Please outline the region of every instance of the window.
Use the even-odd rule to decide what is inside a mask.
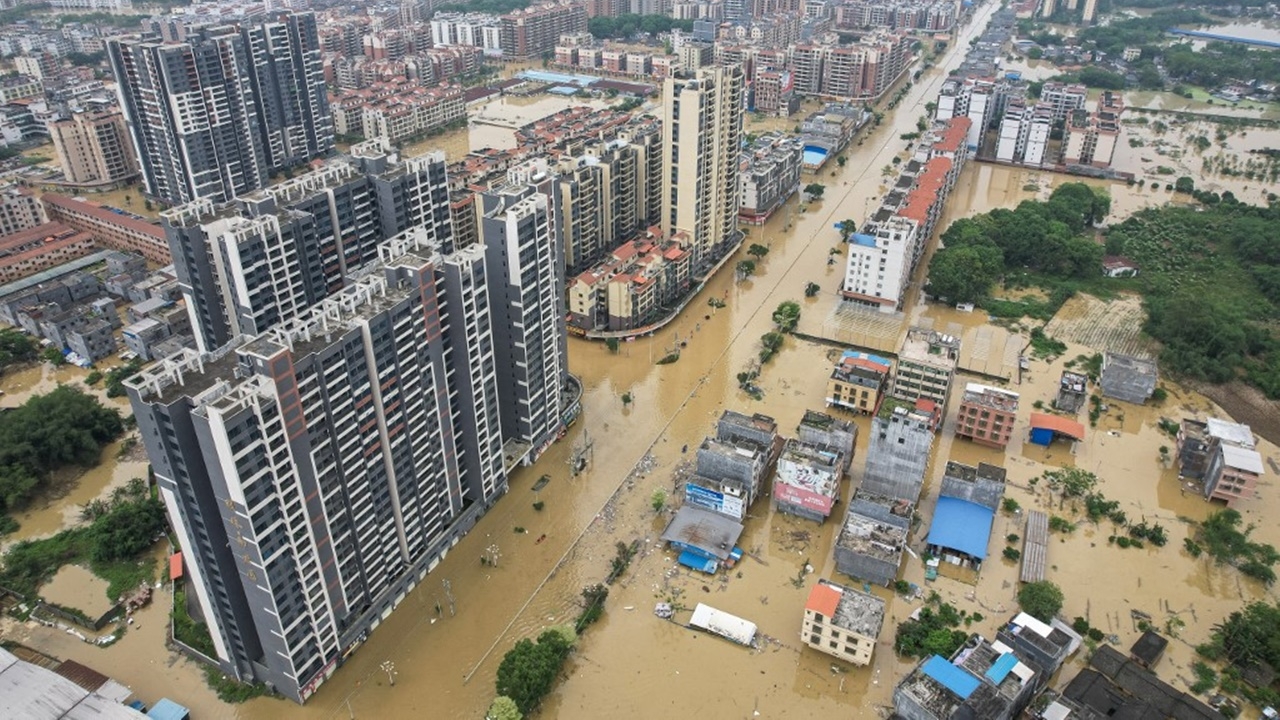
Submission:
[[[828,646],[832,649],[839,649],[839,643],[836,641],[830,641]]]

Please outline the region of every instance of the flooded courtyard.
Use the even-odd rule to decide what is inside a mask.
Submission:
[[[640,554],[611,592],[603,619],[587,632],[540,716],[550,718],[637,717],[881,717],[897,679],[911,666],[893,655],[894,628],[921,603],[873,588],[889,605],[872,665],[855,670],[802,646],[799,636],[804,601],[817,577],[852,582],[836,574],[831,550],[838,519],[819,524],[772,513],[765,499],[755,505],[740,544],[750,554],[733,570],[712,578],[680,569],[657,539],[668,518],[649,507],[651,493],[662,488],[676,499],[675,475],[724,409],[771,414],[789,435],[806,409],[820,409],[836,346],[792,337],[760,374],[761,401],[739,390],[735,375],[755,362],[774,307],[787,299],[802,303],[801,333],[827,337],[843,267],[834,225],[847,217],[861,221],[885,188],[881,169],[904,150],[900,139],[936,94],[945,71],[935,69],[912,87],[899,109],[852,150],[846,167],[824,177],[826,198],[804,206],[795,198],[749,238],[771,248],[752,278],[739,282],[728,272],[713,278],[680,318],[653,336],[624,343],[615,354],[602,345],[570,338],[570,366],[584,383],[583,419],[534,466],[513,473],[510,491],[305,706],[264,698],[237,707],[220,703],[205,685],[200,667],[163,647],[169,590],[163,590],[118,643],[99,649],[52,629],[6,624],[4,636],[109,673],[150,701],[167,695],[193,708],[195,717],[274,720],[364,717],[478,718],[493,697],[493,678],[503,653],[519,639],[577,615],[580,589],[605,578],[616,542],[640,541]],[[1104,495],[1119,502],[1129,517],[1158,521],[1170,534],[1166,548],[1122,549],[1107,542],[1111,528],[1080,521],[1074,533],[1051,535],[1047,575],[1066,590],[1065,617],[1082,616],[1127,647],[1138,636],[1130,610],[1146,612],[1160,628],[1180,627],[1159,671],[1163,679],[1186,686],[1193,645],[1240,603],[1268,595],[1258,584],[1182,551],[1182,540],[1213,507],[1187,491],[1159,458],[1172,440],[1155,426],[1160,418],[1224,413],[1193,393],[1166,382],[1169,397],[1160,408],[1113,404],[1078,445],[1031,446],[1018,435],[1003,453],[953,438],[954,408],[935,441],[911,548],[921,550],[945,461],[996,463],[1008,469],[1008,495],[1024,506],[1078,519],[1030,483],[1046,469],[1073,465],[1099,474]],[[976,586],[944,577],[926,585],[920,561],[906,558],[902,577],[985,619],[970,628],[989,636],[1014,608],[1019,568],[998,555],[1003,536],[1022,532],[1022,516],[999,514]],[[1025,336],[1002,329],[997,339],[985,315],[922,303],[915,296],[903,315],[849,316],[847,330],[892,346],[909,323],[960,330],[971,358],[1005,366],[1007,347],[1019,348]],[[1040,171],[970,163],[957,184],[942,222],[1048,195],[1057,184],[1078,180]],[[1060,331],[1068,352],[1011,377],[1009,388],[1022,394],[1020,428],[1037,402],[1051,400],[1064,364],[1105,340],[1088,334],[1090,314],[1112,310],[1068,305]],[[653,603],[670,598],[688,606],[703,601],[757,623],[767,642],[750,651],[653,617]],[[50,532],[75,521],[76,506],[137,475],[140,467],[108,461],[86,474],[68,497],[21,520],[23,538]],[[29,393],[81,378],[74,369],[31,368],[2,377],[0,405],[13,406]],[[427,141],[408,152],[443,148],[451,158],[511,136],[510,129],[473,123],[467,130]],[[1112,193],[1112,222],[1148,205],[1168,203],[1171,193],[1090,180]],[[1265,522],[1274,473],[1262,482],[1262,497],[1241,508],[1260,541],[1280,544],[1280,526]],[[861,437],[842,497],[848,499],[862,474],[870,422],[856,417]],[[988,4],[937,64],[949,68],[993,8]],[[579,476],[568,472],[571,454],[589,447],[589,464]],[[52,591],[73,593],[93,584],[70,577]],[[659,367],[653,361],[680,347],[680,361]],[[500,558],[495,567],[478,562],[496,544]],[[393,662],[398,680],[391,687],[381,664]],[[807,282],[820,284],[818,297],[803,299]],[[1276,458],[1276,447],[1262,443],[1263,457]],[[545,473],[552,480],[536,492],[533,483]]]

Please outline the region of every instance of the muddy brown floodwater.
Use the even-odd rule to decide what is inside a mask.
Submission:
[[[835,348],[791,337],[761,375],[762,401],[739,392],[734,376],[754,362],[773,307],[782,300],[801,299],[805,326],[820,328],[835,305],[842,264],[826,264],[839,236],[832,226],[846,217],[861,221],[883,188],[881,169],[903,150],[898,135],[908,132],[996,5],[990,2],[879,128],[864,137],[845,168],[817,179],[828,186],[825,200],[802,207],[795,198],[750,238],[771,247],[754,277],[739,283],[727,272],[711,280],[680,318],[653,337],[623,344],[615,355],[602,345],[570,339],[570,364],[585,386],[583,419],[533,467],[512,474],[511,490],[304,707],[265,698],[234,708],[212,698],[194,665],[160,649],[163,614],[151,608],[142,629],[103,651],[44,629],[20,628],[19,635],[41,649],[108,670],[151,700],[166,694],[192,707],[197,717],[275,720],[365,717],[479,718],[493,697],[493,678],[503,653],[519,639],[577,615],[580,589],[605,577],[615,542],[640,540],[641,554],[611,591],[603,619],[587,632],[540,716],[547,718],[779,717],[880,717],[896,681],[909,666],[891,652],[895,625],[919,605],[874,588],[888,603],[888,615],[871,667],[851,669],[802,646],[798,635],[807,591],[818,577],[836,577],[831,548],[838,521],[820,525],[772,513],[766,500],[755,505],[740,544],[752,554],[735,569],[714,578],[682,571],[657,539],[666,521],[648,506],[653,489],[674,491],[673,474],[725,409],[771,414],[788,434],[806,409],[819,408]],[[1153,426],[1159,417],[1219,411],[1198,396],[1170,385],[1170,397],[1160,409],[1114,405],[1078,446],[1026,447],[1019,437],[1002,453],[951,438],[952,415],[936,440],[912,547],[920,550],[945,460],[997,462],[1009,469],[1009,494],[1024,505],[1073,516],[1031,489],[1030,480],[1047,468],[1075,465],[1099,473],[1105,495],[1121,502],[1129,517],[1161,522],[1171,535],[1165,549],[1122,550],[1106,542],[1111,529],[1082,522],[1074,534],[1053,537],[1047,574],[1068,592],[1064,615],[1085,617],[1126,646],[1137,636],[1128,611],[1138,608],[1163,627],[1172,615],[1184,623],[1159,673],[1183,685],[1192,646],[1241,601],[1264,596],[1263,588],[1180,550],[1191,520],[1202,519],[1211,507],[1181,489],[1174,471],[1161,466],[1159,446],[1173,443]],[[1018,568],[998,556],[1003,536],[1021,530],[1018,517],[998,516],[988,560],[975,586],[943,577],[927,587],[984,618],[972,628],[989,635],[1013,607]],[[964,171],[948,211],[949,219],[1046,195],[1067,177],[973,163]],[[756,622],[767,640],[758,651],[742,648],[653,617],[653,602],[674,596],[689,607],[700,600]],[[1035,401],[1051,399],[1064,361],[1094,349],[1073,343],[1055,362],[1036,361],[1013,389],[1023,394],[1020,419],[1024,425]],[[905,316],[915,322],[980,331],[985,317],[913,302]],[[1262,541],[1280,543],[1280,527],[1263,522],[1273,477],[1268,474],[1259,499],[1241,508]],[[1160,198],[1132,194],[1120,183],[1104,183],[1113,194],[1113,219]],[[843,497],[849,497],[863,470],[868,422],[858,418],[862,436]],[[568,459],[589,441],[593,449],[585,473],[570,477]],[[924,586],[921,563],[907,559],[903,576]],[[491,544],[499,547],[499,566],[485,568],[478,560]],[[680,361],[660,367],[653,361],[680,346]],[[380,664],[394,662],[398,683],[390,687]],[[457,614],[448,611],[444,580],[451,582]],[[823,289],[818,298],[801,298],[810,280]],[[553,479],[537,493],[532,484],[544,473]],[[898,316],[883,322],[899,331],[907,322]],[[726,300],[721,310],[705,304],[710,297]],[[1262,454],[1274,458],[1276,447],[1263,443]]]

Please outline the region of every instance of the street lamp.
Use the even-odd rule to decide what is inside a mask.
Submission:
[[[395,686],[395,675],[396,675],[394,663],[389,660],[381,662],[381,669],[387,673],[390,686]]]

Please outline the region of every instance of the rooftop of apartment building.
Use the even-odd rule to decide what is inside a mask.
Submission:
[[[861,378],[877,385],[887,377],[891,369],[891,363],[886,359],[873,355],[852,351],[846,351],[835,365],[831,377],[837,380],[848,382],[856,382]]]
[[[1024,686],[1035,676],[1037,670],[1015,656],[1013,664],[1001,658],[1004,654],[980,636],[974,635],[950,661],[935,655],[921,663],[898,685],[898,690],[912,697],[936,718],[972,717],[977,718],[995,718],[1007,711]],[[962,707],[967,711],[964,715],[957,714]]]
[[[827,431],[850,433],[856,433],[856,425],[851,421],[837,418],[827,413],[813,410],[806,410],[799,424],[800,427],[809,427]]]
[[[832,620],[832,624],[844,630],[872,639],[878,636],[882,627],[885,614],[885,601],[875,595],[850,588],[825,579],[819,579],[818,583],[812,588],[805,608]]]
[[[732,410],[725,410],[718,421],[762,432],[771,433],[777,433],[777,423],[772,417],[758,413],[749,416]]]
[[[132,231],[152,235],[164,241],[164,231],[156,224],[121,210],[111,208],[83,198],[66,196],[55,193],[46,193],[41,196],[42,203],[74,213],[82,213],[100,221],[121,226]]]
[[[1033,647],[1046,656],[1062,660],[1080,646],[1083,639],[1056,617],[1052,623],[1047,624],[1024,612],[1021,612],[998,630],[998,636],[1015,636],[1018,643]]]
[[[905,499],[893,498],[864,491],[860,488],[851,499],[843,525],[836,542],[837,546],[864,555],[891,561],[895,561],[901,557],[901,549],[906,542],[909,527],[915,504]]]
[[[977,383],[967,383],[962,398],[965,404],[981,406],[1004,412],[1016,412],[1019,404],[1019,394],[1014,392]]]
[[[952,478],[968,482],[972,482],[981,479],[1002,483],[1006,481],[1007,472],[1005,468],[987,463],[979,463],[977,467],[971,466],[955,461],[948,461],[945,466],[944,473],[944,478]]]
[[[920,328],[910,328],[899,355],[899,363],[908,362],[932,366],[952,371],[957,365],[960,342],[958,337]]]

